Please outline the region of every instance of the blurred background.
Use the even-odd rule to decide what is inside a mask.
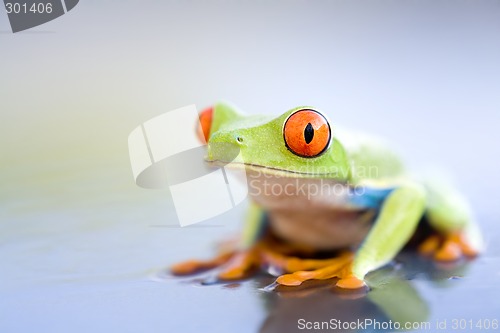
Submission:
[[[381,135],[397,143],[409,164],[417,171],[436,166],[449,170],[461,190],[469,197],[486,236],[488,253],[466,267],[466,273],[416,269],[411,282],[429,308],[428,320],[460,318],[498,318],[500,249],[498,245],[500,209],[497,202],[499,181],[500,51],[500,1],[237,1],[106,1],[86,0],[62,17],[24,32],[12,34],[5,12],[0,12],[0,252],[0,332],[103,332],[119,330],[123,332],[279,331],[296,329],[297,318],[334,318],[347,308],[351,318],[383,318],[388,313],[365,298],[346,301],[327,290],[305,298],[263,293],[259,288],[266,278],[251,280],[238,284],[201,287],[189,279],[169,279],[161,273],[169,264],[192,257],[211,257],[215,241],[237,232],[245,205],[199,225],[179,228],[168,190],[144,190],[135,185],[129,164],[127,135],[141,123],[166,111],[194,103],[199,109],[221,99],[228,99],[250,114],[279,114],[297,105],[313,105],[327,113],[333,123]]]

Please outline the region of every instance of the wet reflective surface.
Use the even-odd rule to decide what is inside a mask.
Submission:
[[[243,206],[205,223],[185,228],[163,221],[175,221],[168,192],[139,190],[132,185],[115,183],[111,189],[111,182],[89,185],[90,177],[72,181],[70,176],[63,185],[57,183],[47,184],[41,179],[45,191],[65,191],[65,195],[45,198],[24,193],[24,201],[17,197],[3,197],[1,233],[1,314],[0,325],[4,332],[25,332],[37,327],[50,332],[133,331],[280,332],[301,331],[299,324],[322,322],[336,323],[371,320],[382,325],[389,322],[428,322],[432,325],[446,320],[450,326],[453,319],[480,320],[498,319],[500,287],[500,265],[497,227],[491,225],[499,214],[480,215],[488,246],[488,252],[475,260],[439,266],[410,252],[403,253],[393,265],[370,274],[369,279],[372,289],[368,294],[343,292],[333,288],[333,281],[309,282],[298,288],[279,288],[271,293],[263,288],[274,280],[266,274],[240,282],[202,285],[199,280],[206,275],[180,278],[169,276],[164,269],[170,264],[186,258],[208,258],[214,253],[213,244],[236,233]],[[389,331],[382,326],[368,326],[359,328],[364,331]],[[118,179],[126,174],[115,173],[107,179]]]

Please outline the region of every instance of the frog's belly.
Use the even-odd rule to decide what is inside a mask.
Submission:
[[[286,211],[269,213],[270,225],[271,231],[280,238],[288,242],[301,246],[310,247],[319,250],[330,250],[355,247],[361,243],[368,233],[371,227],[371,223],[374,213],[369,211],[365,212],[341,211],[330,211],[328,215],[309,213],[303,213],[294,211],[284,212]]]
[[[249,195],[255,202],[267,212],[270,223],[270,228],[272,232],[285,241],[298,245],[314,248],[318,250],[330,250],[349,247],[354,247],[360,244],[369,232],[375,214],[375,210],[366,210],[356,209],[349,205],[347,196],[348,186],[331,180],[315,179],[302,179],[283,177],[274,177],[249,174]]]

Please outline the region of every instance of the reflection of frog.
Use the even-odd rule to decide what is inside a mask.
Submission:
[[[297,287],[282,287],[279,292],[258,294],[263,299],[265,308],[268,314],[266,320],[262,324],[259,332],[301,332],[311,327],[322,327],[321,331],[335,331],[344,332],[365,331],[388,332],[419,330],[432,330],[434,324],[429,319],[430,307],[426,300],[426,293],[420,293],[430,287],[433,292],[442,288],[457,287],[456,279],[465,275],[468,268],[468,262],[449,262],[436,264],[422,258],[415,257],[411,251],[403,251],[396,259],[404,265],[389,265],[367,275],[367,280],[373,289],[364,297],[365,293],[351,292],[330,293],[330,281],[321,281],[315,280]],[[270,282],[266,275],[256,279],[257,286],[264,286]],[[414,284],[414,280],[431,282],[425,286]]]
[[[429,315],[429,307],[416,289],[402,276],[395,275],[393,271],[383,269],[375,274],[370,274],[370,283],[374,285],[374,289],[365,297],[358,293],[340,293],[334,294],[326,292],[329,288],[327,284],[319,282],[310,284],[307,288],[299,287],[279,293],[262,293],[268,315],[266,319],[261,326],[259,332],[300,332],[305,330],[350,332],[361,331],[391,332],[406,331],[417,328],[425,330],[426,326],[420,327],[416,325],[425,325]]]
[[[481,247],[481,238],[463,197],[452,189],[435,183],[418,183],[408,175],[398,157],[381,142],[366,136],[342,132],[330,124],[323,114],[310,107],[295,108],[274,119],[256,116],[243,117],[227,104],[221,103],[202,112],[200,116],[203,134],[208,142],[208,163],[225,163],[246,168],[249,182],[249,191],[252,201],[241,246],[236,250],[223,253],[213,260],[184,262],[173,266],[172,273],[181,275],[219,266],[218,278],[222,280],[240,279],[256,267],[269,266],[282,273],[275,283],[290,286],[300,285],[305,280],[340,278],[336,284],[339,288],[356,289],[365,286],[365,274],[390,262],[414,234],[424,213],[434,232],[420,246],[420,250],[440,261],[452,261],[464,256],[475,256]],[[336,254],[325,258],[326,252]]]

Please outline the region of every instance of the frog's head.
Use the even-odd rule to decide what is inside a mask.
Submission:
[[[317,177],[344,180],[349,177],[349,167],[345,151],[342,146],[335,138],[335,131],[325,116],[317,110],[311,107],[298,107],[288,111],[274,119],[269,117],[257,116],[244,116],[233,107],[225,103],[220,103],[205,110],[200,114],[203,136],[208,142],[208,149],[207,162],[232,163],[230,165],[251,167],[264,173],[279,174],[292,177]]]

